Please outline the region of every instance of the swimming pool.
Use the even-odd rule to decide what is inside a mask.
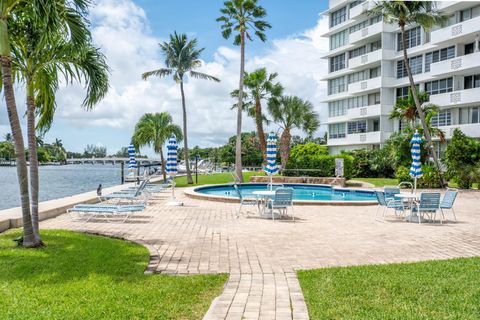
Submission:
[[[356,203],[373,204],[377,203],[375,195],[372,191],[332,187],[328,185],[296,184],[284,184],[285,187],[292,187],[294,190],[294,198],[295,202],[308,203],[317,203],[324,202],[341,204],[342,203]],[[194,193],[204,195],[210,200],[215,200],[216,197],[219,200],[232,198],[232,199],[239,199],[232,184],[224,184],[222,185],[215,185],[198,187],[194,189]],[[267,190],[267,184],[253,184],[250,183],[238,185],[243,197],[252,197],[254,191]]]

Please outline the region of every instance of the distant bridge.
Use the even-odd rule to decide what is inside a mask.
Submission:
[[[130,159],[128,158],[113,157],[109,158],[71,158],[66,160],[67,164],[118,164],[122,163],[127,164]],[[137,164],[142,165],[161,165],[161,159],[139,158],[136,159]]]

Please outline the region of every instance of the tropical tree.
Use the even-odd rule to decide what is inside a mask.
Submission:
[[[412,133],[417,129],[423,134],[423,127],[417,128],[417,121],[420,117],[412,95],[411,90],[409,90],[408,96],[397,100],[390,114],[390,119],[400,119],[408,122]],[[445,142],[445,133],[440,129],[431,125],[431,119],[439,113],[439,108],[437,105],[428,103],[429,97],[428,93],[419,91],[417,94],[422,107],[421,107],[425,115],[425,120],[430,136],[439,138],[441,142]]]
[[[437,154],[434,150],[431,136],[427,126],[425,114],[422,108],[420,100],[417,94],[416,88],[409,62],[407,51],[406,28],[409,26],[419,26],[427,30],[431,29],[434,25],[442,25],[447,22],[448,16],[442,14],[436,9],[434,1],[378,1],[372,9],[366,12],[369,15],[381,15],[385,22],[398,25],[401,31],[401,40],[404,64],[409,78],[410,87],[417,110],[430,155],[432,156],[440,174],[440,182],[442,187],[447,186]]]
[[[268,105],[268,109],[274,123],[280,126],[283,131],[280,137],[279,145],[282,168],[285,168],[289,158],[290,152],[290,146],[292,137],[291,132],[294,129],[298,129],[311,136],[320,126],[318,115],[314,110],[312,103],[295,96],[284,96],[279,99],[271,100]]]
[[[6,142],[11,142],[9,143],[13,142],[13,138],[11,133],[6,133],[4,136],[4,138]]]
[[[83,24],[82,42],[73,42],[67,30],[58,30],[49,34],[48,38],[44,38],[47,28],[41,20],[30,24],[30,18],[21,16],[16,22],[12,37],[13,46],[12,51],[13,71],[17,78],[24,83],[26,90],[27,114],[27,123],[30,169],[31,216],[35,237],[40,240],[38,217],[38,204],[39,182],[37,146],[43,147],[43,141],[36,135],[37,129],[43,135],[51,126],[56,108],[56,102],[55,95],[62,80],[68,83],[78,82],[85,84],[87,93],[82,106],[89,110],[105,96],[108,90],[108,68],[103,54],[92,45],[89,32],[86,26],[88,22],[84,19],[81,12],[72,11],[71,15],[77,15],[78,24]],[[37,115],[39,119],[38,126],[36,122]]]
[[[163,150],[163,146],[172,134],[176,134],[178,142],[182,140],[182,130],[179,125],[173,124],[171,115],[166,112],[152,114],[151,113],[144,114],[136,124],[134,133],[132,138],[132,142],[136,149],[146,145],[153,147],[154,152],[160,155],[162,164],[162,172],[164,180],[166,180],[165,160]]]
[[[242,165],[241,155],[242,156],[241,140],[242,126],[242,112],[243,108],[244,92],[243,88],[244,84],[245,62],[245,41],[247,39],[252,41],[254,36],[258,37],[262,42],[266,42],[265,30],[271,27],[269,23],[262,19],[266,17],[266,10],[257,4],[258,0],[230,0],[224,2],[224,6],[220,11],[222,15],[216,20],[221,23],[222,36],[227,40],[234,32],[234,44],[240,46],[240,74],[238,94],[237,113],[237,126],[236,135],[235,158],[235,165],[236,175],[238,182],[243,182]]]
[[[13,25],[20,19],[28,19],[28,24],[41,23],[46,27],[42,36],[47,41],[51,32],[62,30],[69,34],[73,42],[81,42],[85,40],[85,25],[81,23],[80,18],[85,16],[90,0],[52,0],[48,1],[42,0],[1,0],[0,5],[0,58],[3,87],[9,121],[15,146],[17,173],[19,185],[22,211],[23,236],[21,242],[24,247],[36,247],[42,244],[35,237],[33,230],[31,218],[28,184],[28,173],[24,148],[24,141],[18,114],[13,86],[12,67],[12,50],[14,46],[11,42],[12,38],[10,32],[15,29]]]
[[[266,162],[266,141],[263,124],[266,122],[266,118],[262,110],[262,101],[268,101],[272,99],[277,99],[282,95],[283,89],[282,85],[278,82],[274,81],[279,74],[275,73],[268,74],[266,68],[260,68],[250,73],[245,72],[244,79],[244,87],[248,90],[245,95],[245,99],[244,108],[251,117],[255,119],[258,139],[264,162]],[[239,90],[234,90],[231,95],[238,98]]]
[[[187,174],[187,180],[188,184],[193,184],[189,161],[188,137],[187,130],[187,117],[184,87],[184,82],[187,75],[192,78],[207,80],[211,80],[217,82],[221,81],[218,78],[195,70],[201,67],[202,63],[200,59],[200,55],[205,48],[197,49],[198,42],[197,39],[188,40],[186,34],[179,34],[175,33],[170,35],[170,41],[159,44],[165,59],[165,65],[166,67],[143,73],[141,77],[145,80],[152,76],[163,77],[173,75],[173,79],[180,85],[182,103],[183,121],[184,155]]]

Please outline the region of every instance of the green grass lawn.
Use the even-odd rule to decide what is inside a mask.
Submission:
[[[205,175],[198,175],[198,184],[195,183],[195,174],[193,174],[193,178],[194,184],[188,186],[186,176],[179,177],[175,178],[177,188],[178,187],[184,187],[201,185],[210,184],[216,184],[229,183],[234,181],[233,177],[231,173],[215,173],[217,174]],[[259,175],[266,175],[262,172],[244,172],[243,175],[245,183],[246,181],[247,183],[250,176]]]
[[[397,179],[391,178],[353,178],[352,180],[362,181],[365,182],[370,183],[376,186],[377,187],[382,187],[386,185],[398,185],[398,183]]]
[[[43,231],[42,235],[47,247],[40,249],[28,249],[18,248],[12,240],[19,235],[18,231],[0,234],[0,318],[5,319],[201,319],[214,298],[219,295],[226,280],[226,275],[208,275],[179,277],[162,275],[143,275],[149,260],[148,249],[133,243],[102,237],[64,231]]]
[[[311,319],[463,319],[480,319],[480,258],[459,259],[403,264],[398,264],[335,268],[329,268],[298,272],[300,283],[304,293]]]

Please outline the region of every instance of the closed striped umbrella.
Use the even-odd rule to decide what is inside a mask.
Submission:
[[[137,167],[137,163],[135,159],[135,148],[133,145],[129,145],[128,148],[129,158],[128,169],[132,171],[134,171]]]
[[[412,162],[409,173],[412,178],[414,178],[414,192],[416,192],[417,180],[417,178],[422,177],[423,175],[421,164],[421,145],[423,141],[420,134],[416,130],[415,132],[411,141],[410,140],[411,148]]]
[[[277,139],[275,134],[274,133],[270,133],[267,139],[267,147],[266,152],[267,160],[267,164],[264,169],[264,170],[270,177],[270,188],[272,188],[272,176],[277,173],[279,169],[276,163],[277,153]]]
[[[177,151],[178,147],[176,137],[173,133],[168,142],[167,149],[168,149],[167,154],[166,172],[172,177],[174,177],[177,173],[178,172],[177,167]]]

